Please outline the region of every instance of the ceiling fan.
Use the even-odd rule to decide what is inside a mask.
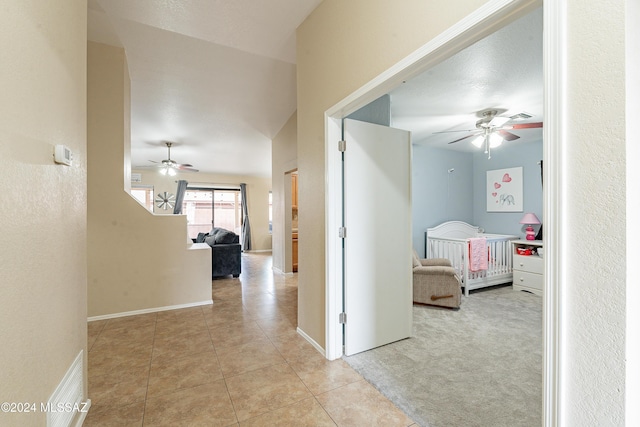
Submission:
[[[437,132],[435,133],[456,132],[472,132],[468,135],[450,142],[447,144],[453,144],[475,136],[471,143],[480,149],[484,146],[485,154],[488,154],[488,158],[491,159],[490,150],[501,145],[504,140],[511,141],[521,138],[507,130],[538,128],[543,127],[543,122],[521,123],[508,124],[512,121],[529,119],[531,115],[525,113],[521,113],[508,117],[498,116],[498,111],[490,109],[478,112],[477,115],[481,119],[476,122],[476,130],[460,130]]]
[[[168,158],[160,162],[148,160],[153,163],[157,163],[159,168],[162,175],[166,175],[175,176],[177,173],[177,171],[184,172],[199,172],[199,170],[194,168],[191,164],[180,164],[171,159],[170,155],[172,143],[165,141],[168,151]]]

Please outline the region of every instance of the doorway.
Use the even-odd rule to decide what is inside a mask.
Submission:
[[[298,184],[299,176],[297,168],[286,171],[284,174],[284,212],[284,247],[283,272],[289,274],[298,272],[298,243],[299,239],[298,228],[298,208],[299,210]]]
[[[410,132],[380,125],[345,118],[343,126],[344,131],[343,166],[344,224],[342,233],[345,270],[343,286],[344,298],[344,355],[351,355],[410,337],[412,327],[411,272],[406,261],[411,258],[411,143]]]
[[[298,171],[296,170],[291,173],[291,215],[290,213],[291,221],[291,248],[292,272],[298,272]]]
[[[340,102],[326,112],[326,132],[325,151],[327,162],[327,230],[338,230],[342,220],[336,212],[342,212],[343,204],[340,177],[340,156],[335,147],[335,142],[342,138],[342,118],[368,104],[405,80],[439,63],[444,59],[538,7],[541,2],[522,0],[499,5],[492,1],[493,8],[482,8],[462,22],[449,29],[442,39],[433,41]],[[561,149],[560,120],[564,114],[561,110],[564,100],[560,92],[551,90],[561,80],[563,64],[558,63],[560,30],[551,23],[556,22],[563,12],[553,5],[545,6],[545,44],[544,48],[545,66],[545,117],[552,118],[544,123],[544,178],[546,190],[544,196],[544,211],[546,238],[544,301],[544,381],[543,418],[546,425],[553,425],[557,419],[559,376],[559,313],[560,303],[558,286],[551,286],[561,268],[557,257],[549,257],[549,252],[558,253],[559,247],[555,232],[560,219],[556,211],[557,201],[556,187],[561,181],[558,165],[562,155]],[[336,359],[343,354],[341,329],[339,321],[343,298],[341,290],[336,284],[341,283],[345,266],[343,260],[338,254],[341,242],[337,233],[327,232],[326,237],[327,252],[326,277],[326,333],[326,355],[328,359]]]

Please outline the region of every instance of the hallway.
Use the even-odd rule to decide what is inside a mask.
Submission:
[[[93,404],[84,426],[126,425],[131,426],[254,426],[274,425],[289,426],[414,426],[413,422],[341,359],[330,362],[297,333],[297,275],[282,275],[271,272],[271,254],[243,254],[242,274],[239,279],[219,279],[212,282],[213,305],[89,322],[89,395]]]

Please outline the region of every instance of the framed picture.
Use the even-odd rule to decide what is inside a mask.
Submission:
[[[487,171],[487,212],[523,212],[523,168],[520,167],[504,169]]]

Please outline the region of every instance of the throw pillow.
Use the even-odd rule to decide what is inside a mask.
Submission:
[[[222,229],[221,229],[216,233],[215,240],[216,244],[230,244],[235,242],[236,238],[236,234],[230,231]]]
[[[211,246],[212,246],[216,244],[215,238],[216,237],[212,235],[208,235],[205,239],[204,242]]]
[[[205,242],[205,239],[208,235],[208,233],[198,233],[197,237],[196,238],[196,242],[194,243],[201,243]]]
[[[414,248],[413,253],[413,267],[420,267],[421,265],[421,263],[419,257],[417,253]]]

